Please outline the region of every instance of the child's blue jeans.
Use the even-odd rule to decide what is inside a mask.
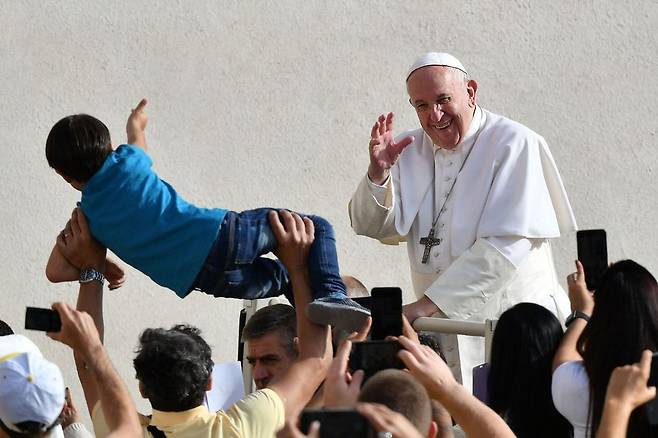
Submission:
[[[292,304],[293,299],[287,270],[279,260],[262,257],[276,248],[277,242],[269,223],[268,214],[271,208],[262,208],[240,212],[228,212],[219,230],[219,234],[196,279],[193,288],[220,297],[247,299],[267,298],[284,294]],[[313,299],[328,296],[340,299],[346,296],[345,286],[340,277],[336,249],[335,235],[331,223],[318,216],[306,216],[313,221],[315,228],[315,238],[308,255],[308,265]]]

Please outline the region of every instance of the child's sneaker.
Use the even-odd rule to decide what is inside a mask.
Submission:
[[[327,325],[345,330],[350,333],[361,329],[370,315],[370,311],[366,308],[360,305],[348,297],[341,298],[323,297],[315,300],[308,304],[306,312],[310,320],[318,324]]]

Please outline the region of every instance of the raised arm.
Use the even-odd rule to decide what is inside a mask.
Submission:
[[[80,209],[75,209],[70,222],[66,229],[66,238],[62,232],[57,240],[57,247],[63,256],[75,264],[84,268],[92,268],[101,273],[105,272],[106,249],[91,236],[85,216]],[[81,283],[78,296],[77,309],[88,313],[94,322],[101,344],[104,337],[103,306],[103,284],[97,280],[85,283]],[[100,398],[97,380],[88,366],[86,359],[74,350],[74,357],[78,374],[84,393],[90,415]]]
[[[399,235],[395,227],[395,215],[393,207],[393,186],[389,178],[391,168],[397,161],[401,153],[413,140],[413,136],[406,136],[396,143],[393,133],[393,112],[380,116],[371,129],[369,147],[370,162],[367,175],[363,177],[349,203],[348,210],[352,227],[357,234],[377,239],[386,244],[397,244],[405,238]]]
[[[369,144],[369,149],[370,163],[368,169],[369,180],[378,185],[382,185],[388,179],[390,172],[390,168],[395,164],[401,153],[413,141],[415,137],[409,136],[402,138],[399,142],[395,142],[393,131],[394,114],[390,111],[387,115],[381,114],[371,129],[371,138]]]
[[[461,426],[468,437],[479,438],[514,437],[515,435],[500,416],[477,399],[465,388],[455,380],[449,368],[438,355],[430,348],[414,342],[405,336],[397,338],[404,348],[399,354],[411,374],[423,384],[431,397],[441,403]]]
[[[576,260],[576,271],[567,277],[569,296],[572,311],[578,311],[587,316],[591,316],[594,308],[594,300],[591,292],[587,290],[584,269],[580,262]],[[577,342],[584,329],[587,324],[586,320],[582,318],[577,318],[572,320],[567,329],[554,356],[552,367],[553,371],[565,362],[583,360],[577,350]]]
[[[102,344],[94,322],[90,315],[85,312],[78,311],[63,303],[56,303],[52,306],[59,314],[62,324],[61,332],[48,332],[48,336],[69,346],[74,350],[75,354],[84,360],[89,373],[97,383],[98,396],[102,403],[104,414],[111,432],[109,436],[116,437],[134,437],[141,436],[142,432],[137,415],[135,406],[125,385],[113,367]]]
[[[315,324],[307,318],[305,310],[311,299],[310,281],[307,264],[307,256],[314,237],[314,228],[311,220],[282,210],[278,216],[275,211],[270,213],[270,223],[278,242],[278,246],[275,253],[286,267],[290,277],[296,307],[299,356],[293,363],[290,368],[273,380],[269,387],[277,393],[283,402],[286,419],[296,418],[325,377],[331,360],[331,344],[329,327]]]
[[[145,107],[148,101],[144,98],[138,104],[135,109],[132,110],[127,122],[126,128],[127,134],[127,140],[128,144],[134,145],[139,147],[146,151],[147,149],[147,145],[144,131],[147,125],[148,117],[145,111]]]
[[[627,436],[628,421],[631,414],[635,409],[656,397],[656,388],[647,386],[651,367],[652,355],[650,350],[644,350],[639,363],[618,367],[613,371],[607,388],[602,417],[597,432],[596,438],[623,438]]]

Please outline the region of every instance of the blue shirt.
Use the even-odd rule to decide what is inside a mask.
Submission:
[[[158,284],[174,291],[182,298],[189,293],[215,240],[227,210],[199,208],[187,202],[166,182],[160,179],[152,169],[152,161],[142,149],[131,145],[121,145],[109,155],[102,166],[82,188],[81,207],[87,218],[93,236],[124,261],[148,276]]]

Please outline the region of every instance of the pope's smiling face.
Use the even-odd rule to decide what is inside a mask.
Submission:
[[[457,146],[467,131],[472,120],[475,106],[475,97],[477,89],[477,83],[473,80],[465,81],[465,75],[460,71],[451,67],[435,66],[425,66],[413,72],[407,81],[407,88],[411,104],[415,109],[422,127],[432,140],[435,145],[447,149],[452,149]]]

